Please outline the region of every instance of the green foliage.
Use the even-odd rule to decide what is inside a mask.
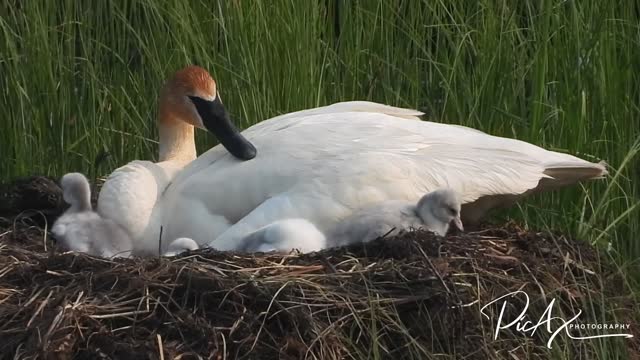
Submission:
[[[226,105],[242,128],[279,114],[345,100],[368,100],[424,110],[430,120],[471,126],[496,135],[522,139],[552,150],[568,152],[593,161],[606,160],[611,166],[611,178],[535,197],[503,213],[537,228],[557,228],[598,244],[611,245],[611,255],[622,263],[621,270],[636,276],[640,254],[640,184],[639,177],[640,125],[640,17],[635,2],[575,1],[382,1],[239,1],[185,1],[129,0],[92,2],[65,0],[55,2],[7,0],[0,7],[0,177],[5,179],[30,174],[60,175],[68,171],[94,172],[93,159],[105,149],[112,155],[97,174],[104,175],[130,160],[156,158],[155,114],[158,90],[167,75],[188,64],[198,64],[212,71]],[[620,352],[619,347],[597,342],[603,359]],[[216,142],[201,132],[197,138],[200,152]],[[363,357],[379,357],[377,347]],[[628,277],[632,287],[638,288],[636,278]]]
[[[640,133],[640,18],[633,2],[573,1],[508,2],[491,0],[472,2],[409,1],[186,1],[127,0],[103,2],[54,1],[9,1],[0,6],[0,174],[4,179],[33,173],[59,175],[69,170],[93,173],[93,159],[105,148],[112,155],[99,173],[104,174],[133,159],[153,159],[156,155],[155,115],[158,89],[169,74],[187,64],[198,64],[212,71],[228,108],[242,127],[279,114],[344,100],[362,99],[424,110],[430,120],[468,125],[496,135],[518,138],[550,149],[569,152],[593,161],[604,159],[611,165],[612,178],[537,197],[507,213],[534,226],[562,229],[597,243],[611,244],[614,252],[629,260],[640,258],[638,156]],[[199,133],[199,149],[203,151],[216,140]]]

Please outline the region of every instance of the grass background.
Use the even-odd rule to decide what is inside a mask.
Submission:
[[[430,120],[471,126],[496,135],[521,139],[553,150],[567,152],[595,161],[605,159],[611,166],[611,178],[536,197],[503,214],[538,229],[558,229],[610,249],[609,253],[629,275],[630,286],[637,289],[640,223],[640,6],[634,2],[574,1],[387,1],[379,0],[357,1],[190,1],[124,0],[108,2],[57,1],[53,2],[7,0],[0,8],[0,179],[32,174],[60,175],[70,170],[102,175],[133,159],[156,159],[155,113],[158,90],[167,75],[187,64],[199,64],[212,72],[227,107],[241,127],[287,112],[348,100],[369,100],[423,110]],[[95,156],[106,149],[112,156],[97,172],[92,166]],[[216,141],[202,132],[197,135],[200,152]]]

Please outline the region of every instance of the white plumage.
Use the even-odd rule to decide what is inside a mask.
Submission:
[[[289,252],[295,249],[303,253],[321,250],[326,247],[326,239],[323,233],[318,230],[313,224],[306,220],[293,218],[289,219],[280,220],[265,226],[249,234],[243,239],[239,243],[234,250],[246,252],[269,252],[273,251],[284,252]]]
[[[186,251],[190,251],[197,250],[199,247],[197,243],[193,240],[189,238],[178,238],[170,243],[167,250],[164,254],[164,256],[174,256]]]

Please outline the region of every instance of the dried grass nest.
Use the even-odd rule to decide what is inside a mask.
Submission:
[[[110,260],[56,251],[37,212],[2,218],[0,225],[0,358],[93,359],[342,359],[346,358],[441,359],[508,359],[547,358],[558,353],[588,359],[605,345],[633,359],[639,356],[637,304],[620,270],[591,246],[559,234],[529,232],[512,223],[444,238],[420,230],[394,238],[379,239],[370,243],[304,255],[242,254],[202,250],[174,258],[120,259]],[[598,340],[575,341],[563,334],[554,339],[551,351],[545,345],[550,336],[542,327],[532,335],[519,333],[514,327],[503,330],[495,341],[495,322],[501,310],[498,304],[484,309],[490,320],[480,314],[486,303],[517,289],[530,294],[529,314],[536,322],[552,299],[556,299],[554,315],[570,317],[581,309],[581,323],[620,322],[631,324],[632,339],[610,338],[611,347]],[[522,311],[523,299],[515,297],[505,309],[505,318],[513,319]],[[594,335],[593,330],[576,330],[574,336]],[[45,217],[55,217],[53,209]]]

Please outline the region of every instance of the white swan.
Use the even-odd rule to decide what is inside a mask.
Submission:
[[[607,173],[604,165],[586,161],[573,156],[549,151],[521,141],[493,136],[467,127],[406,119],[417,119],[421,112],[366,102],[349,102],[287,114],[254,125],[242,133],[261,151],[258,159],[242,162],[234,158],[249,159],[255,155],[255,148],[233,128],[215,91],[215,84],[206,71],[199,68],[178,73],[166,86],[160,100],[160,163],[133,162],[113,172],[101,192],[98,205],[99,213],[123,226],[131,235],[140,254],[156,254],[161,227],[163,239],[192,238],[200,245],[208,245],[221,250],[234,250],[245,236],[273,222],[289,218],[305,218],[324,233],[355,210],[382,201],[393,199],[410,201],[441,187],[450,187],[459,193],[463,204],[462,214],[464,222],[474,222],[494,207],[510,203],[529,193],[572,184],[581,180],[602,177]],[[233,157],[221,146],[214,147],[194,161],[193,125],[215,132]]]
[[[394,108],[365,102],[339,104],[285,115],[256,124],[242,133],[259,149],[259,156],[251,161],[239,162],[229,156],[221,146],[214,147],[186,166],[175,178],[156,207],[170,209],[155,227],[163,226],[169,238],[187,237],[220,250],[234,250],[245,236],[275,221],[290,218],[300,218],[308,220],[324,233],[355,210],[382,201],[393,199],[410,201],[441,187],[450,187],[461,195],[463,221],[470,222],[477,220],[493,207],[510,203],[529,193],[572,184],[581,180],[602,177],[607,173],[604,165],[586,161],[570,155],[549,151],[525,142],[493,136],[466,127],[423,121],[402,120],[419,115],[417,111]],[[156,241],[151,236],[144,241]]]
[[[331,230],[327,234],[327,240],[329,247],[345,245],[358,242],[367,242],[386,235],[393,236],[412,229],[426,228],[441,236],[445,236],[452,221],[459,230],[464,230],[460,217],[461,203],[455,191],[446,188],[437,190],[424,195],[417,203],[413,202],[394,200],[386,201],[371,205],[355,212],[341,221]]]
[[[68,250],[87,253],[94,256],[111,257],[130,257],[132,248],[132,241],[126,232],[118,225],[110,220],[101,218],[97,213],[93,212],[90,200],[90,187],[86,178],[81,173],[68,173],[62,177],[61,182],[64,200],[72,206],[56,220],[52,228],[52,232],[60,245]]]
[[[273,251],[284,252],[289,252],[295,249],[303,253],[318,251],[326,247],[326,239],[323,233],[318,230],[313,224],[304,219],[288,219],[280,220],[265,226],[249,234],[241,240],[234,250],[246,252],[269,252]]]
[[[164,86],[160,95],[158,123],[159,133],[159,163],[147,161],[133,161],[113,172],[103,186],[99,195],[97,210],[101,216],[111,219],[127,230],[134,242],[134,255],[158,255],[158,243],[160,239],[160,221],[161,217],[183,217],[189,213],[176,213],[171,209],[157,207],[156,204],[166,190],[175,174],[187,164],[196,158],[196,151],[194,139],[194,127],[205,128],[214,133],[222,144],[236,157],[242,159],[252,159],[256,153],[255,148],[238,132],[229,119],[216,90],[215,82],[207,71],[199,67],[190,66],[175,73]],[[224,157],[219,152],[215,157]],[[162,235],[163,240],[169,238]]]

